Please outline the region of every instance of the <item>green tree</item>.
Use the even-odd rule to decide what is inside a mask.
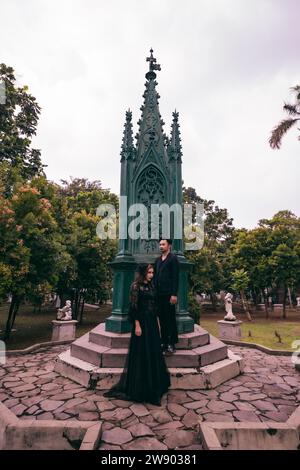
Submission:
[[[7,195],[11,193],[14,182],[21,177],[26,181],[39,174],[43,174],[43,167],[40,156],[40,150],[31,147],[32,138],[36,133],[38,120],[41,109],[36,100],[28,91],[28,86],[17,87],[16,80],[13,68],[9,67],[2,63],[0,66],[0,81],[5,85],[5,98],[4,103],[0,104],[0,164],[6,163],[5,167],[2,171],[2,179],[4,172],[5,178],[5,186],[4,190]]]
[[[277,286],[283,286],[284,291],[283,302],[283,318],[286,319],[286,299],[289,286],[294,286],[296,282],[300,277],[300,242],[298,242],[295,247],[291,247],[286,244],[279,244],[273,252],[270,258],[269,263],[273,270],[273,278]]]
[[[265,293],[265,289],[272,284],[271,270],[268,261],[271,251],[271,246],[269,240],[270,230],[265,227],[260,227],[250,230],[241,229],[236,232],[235,241],[229,253],[231,269],[243,270],[247,271],[249,278],[249,285],[248,287],[252,294],[255,304],[257,304],[257,299],[259,295],[263,296],[265,301],[266,317],[269,318],[269,313],[267,301],[267,297]]]
[[[252,321],[252,318],[250,314],[247,299],[245,293],[249,286],[250,279],[247,272],[243,269],[235,269],[232,273],[232,280],[233,278],[232,288],[234,291],[239,292],[241,297],[243,308],[245,312],[248,319],[248,320]]]
[[[217,305],[215,293],[225,288],[229,288],[229,268],[227,252],[234,238],[234,234],[233,219],[229,217],[227,209],[221,208],[212,200],[206,200],[197,195],[196,190],[191,187],[183,188],[183,199],[184,203],[194,204],[203,204],[204,212],[204,244],[201,250],[195,251],[186,251],[187,258],[194,263],[194,268],[190,278],[191,287],[194,292],[198,291],[210,294],[214,309]],[[194,208],[192,221],[195,223],[196,212]]]
[[[205,238],[211,240],[216,240],[220,241],[230,239],[234,231],[233,223],[233,219],[229,217],[227,209],[221,208],[212,200],[208,200],[204,199],[197,195],[196,190],[191,187],[187,187],[187,188],[183,186],[183,202],[190,204],[203,204],[204,211],[205,225]],[[193,223],[195,223],[195,208],[193,211]]]
[[[96,214],[98,206],[103,203],[113,204],[118,211],[118,197],[106,189],[102,189],[101,181],[89,181],[85,179],[74,178],[69,181],[62,180],[62,185],[58,187],[58,195],[57,218],[70,261],[60,275],[57,285],[57,291],[62,299],[72,295],[74,317],[81,321],[86,298],[103,298],[111,286],[112,280],[111,272],[107,262],[112,261],[117,249],[117,240],[100,240],[96,233],[96,228],[100,218]]]
[[[237,231],[235,241],[230,252],[232,269],[244,269],[249,274],[249,288],[253,294],[261,294],[264,298],[266,309],[266,316],[269,317],[269,313],[267,305],[267,296],[266,291],[284,289],[284,316],[286,316],[285,309],[285,304],[286,294],[288,287],[294,288],[297,281],[300,277],[300,272],[296,270],[299,262],[299,255],[297,251],[297,247],[300,240],[300,220],[291,211],[279,211],[270,219],[263,219],[259,221],[259,226],[252,230],[241,230]]]
[[[17,188],[11,199],[0,198],[1,217],[0,246],[0,259],[2,264],[11,269],[9,288],[8,292],[12,295],[12,299],[5,329],[4,338],[8,339],[21,303],[25,298],[38,305],[45,293],[52,290],[57,281],[59,272],[62,268],[64,250],[53,213],[51,204],[48,199],[42,197],[38,189],[31,183]],[[5,281],[9,282],[8,275]]]

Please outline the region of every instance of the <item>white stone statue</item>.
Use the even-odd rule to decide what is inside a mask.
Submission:
[[[296,298],[297,304],[297,308],[300,308],[300,296]]]
[[[233,296],[231,293],[227,293],[224,300],[225,302],[225,309],[227,313],[226,314],[224,318],[224,320],[229,321],[235,321],[236,319],[237,318],[233,315],[232,308],[232,300]]]
[[[61,300],[59,295],[57,294],[55,298],[55,307],[58,308],[59,308],[61,304]]]
[[[57,320],[63,321],[67,321],[72,320],[72,314],[71,301],[67,299],[66,304],[63,308],[59,308],[57,314]]]

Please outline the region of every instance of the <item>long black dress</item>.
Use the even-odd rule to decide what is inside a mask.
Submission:
[[[140,402],[145,402],[157,405],[160,405],[161,397],[168,389],[170,385],[170,377],[161,348],[161,343],[157,318],[158,312],[156,298],[156,292],[152,282],[147,283],[145,282],[139,286],[133,282],[130,291],[130,300],[128,316],[132,323],[132,327],[128,353],[126,357],[124,369],[118,383],[112,387],[109,391],[104,393],[104,396],[113,397]],[[135,320],[139,320],[142,332],[141,336],[135,335]]]

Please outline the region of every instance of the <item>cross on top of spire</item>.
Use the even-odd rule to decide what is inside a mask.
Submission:
[[[150,52],[150,57],[147,57],[146,59],[147,63],[148,61],[150,62],[149,67],[149,71],[156,70],[161,70],[161,68],[160,64],[156,64],[156,58],[153,57],[153,50],[151,47]]]
[[[150,79],[154,79],[156,76],[154,70],[161,70],[161,65],[156,63],[156,59],[157,58],[153,57],[153,50],[151,47],[150,52],[150,57],[148,57],[147,56],[146,61],[149,62],[149,70],[146,75],[146,78],[150,80]]]

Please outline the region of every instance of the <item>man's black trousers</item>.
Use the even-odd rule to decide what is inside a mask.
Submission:
[[[171,294],[158,294],[158,311],[161,328],[161,343],[165,345],[175,345],[178,341],[178,334],[176,320],[176,304],[172,305],[170,302]]]

